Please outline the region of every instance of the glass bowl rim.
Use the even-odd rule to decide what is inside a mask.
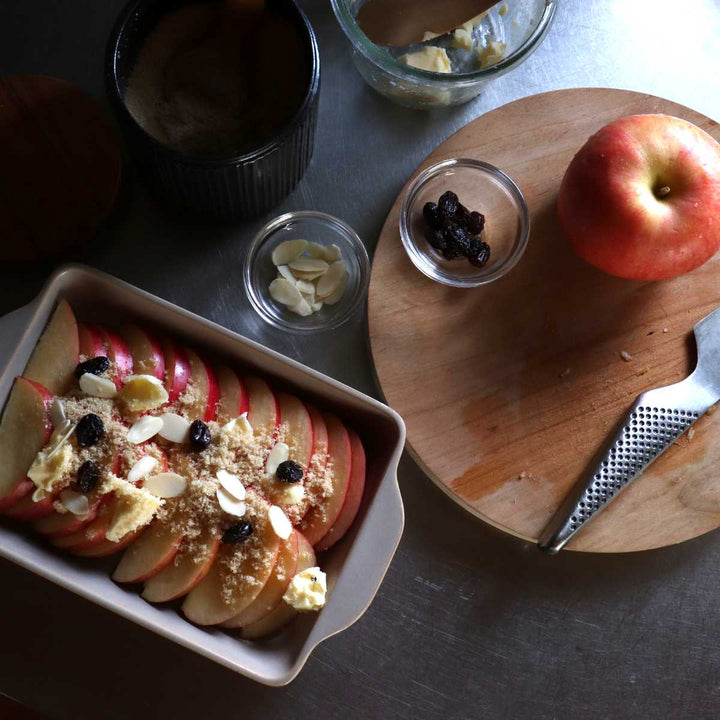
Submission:
[[[360,28],[347,5],[347,0],[331,0],[333,11],[343,31],[352,44],[367,60],[389,73],[402,79],[409,77],[427,83],[450,85],[461,87],[474,84],[478,81],[501,75],[522,62],[540,45],[551,25],[556,11],[558,0],[545,0],[545,6],[542,15],[535,28],[522,44],[516,50],[496,64],[470,72],[462,73],[438,73],[411,67],[397,60],[379,46],[371,42]]]
[[[306,334],[335,330],[348,321],[366,298],[370,277],[370,262],[367,249],[358,234],[348,223],[330,214],[313,210],[303,210],[286,212],[270,220],[260,228],[248,246],[243,265],[243,280],[246,294],[252,307],[260,317],[272,326],[297,333]],[[301,318],[297,321],[288,321],[274,316],[266,310],[259,298],[259,294],[252,279],[253,266],[259,248],[275,231],[294,220],[315,220],[341,229],[347,237],[353,250],[352,259],[357,263],[360,281],[354,296],[342,311],[330,316],[325,322],[313,325],[304,324]]]
[[[404,192],[400,210],[399,226],[401,238],[405,251],[415,267],[427,277],[446,286],[461,288],[479,287],[494,281],[506,275],[520,260],[528,244],[531,223],[527,203],[521,189],[510,176],[492,164],[470,158],[448,158],[429,166],[420,172],[410,183]],[[438,266],[425,258],[419,250],[410,228],[409,211],[419,192],[426,183],[448,169],[455,167],[469,168],[492,176],[508,190],[517,207],[520,224],[520,239],[506,259],[486,274],[482,274],[482,269],[478,269],[478,275],[461,278],[444,276],[437,272],[433,272]]]

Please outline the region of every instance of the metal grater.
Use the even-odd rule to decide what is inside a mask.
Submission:
[[[697,345],[698,361],[694,372],[684,380],[672,385],[647,391],[638,397],[616,435],[611,439],[602,459],[592,472],[568,497],[543,532],[538,544],[539,548],[553,554],[557,552],[639,475],[720,398],[720,307],[697,323],[693,329]]]

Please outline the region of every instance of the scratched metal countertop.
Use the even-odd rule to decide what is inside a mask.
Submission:
[[[716,533],[662,551],[616,556],[561,555],[552,559],[475,521],[452,503],[405,457],[399,474],[408,518],[400,548],[374,603],[359,623],[320,646],[296,681],[283,690],[259,686],[14,566],[0,562],[0,690],[52,718],[344,718],[646,718],[716,717],[720,706],[720,535]],[[566,87],[613,86],[662,95],[720,120],[720,1],[632,0],[560,0],[555,24],[542,47],[518,70],[496,81],[476,101],[455,109],[425,113],[401,109],[374,94],[354,71],[345,41],[326,0],[301,0],[319,36],[323,74],[317,147],[310,169],[295,193],[277,210],[316,209],[338,215],[356,228],[372,250],[386,214],[409,174],[447,136],[487,110],[529,94]],[[333,334],[328,344],[311,337],[291,337],[262,325],[247,305],[239,274],[244,247],[264,218],[223,229],[178,221],[152,200],[132,174],[109,229],[88,248],[70,257],[108,271],[376,396],[363,318]],[[104,102],[102,62],[105,41],[124,0],[6,0],[0,22],[0,73],[39,72],[69,79]],[[0,267],[0,314],[31,300],[53,267],[41,264],[23,269]]]

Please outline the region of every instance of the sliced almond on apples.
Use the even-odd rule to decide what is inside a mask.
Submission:
[[[216,476],[223,489],[234,498],[239,501],[244,500],[246,496],[246,490],[239,478],[231,473],[223,469],[217,471]]]
[[[244,501],[233,497],[224,487],[218,487],[216,491],[216,496],[219,504],[223,511],[236,517],[244,517],[246,510],[246,505]]]
[[[154,437],[163,427],[163,422],[161,418],[153,416],[144,416],[138,420],[128,429],[127,436],[127,440],[132,444],[140,444]]]
[[[154,471],[158,464],[158,460],[154,457],[149,455],[144,455],[136,462],[134,464],[128,473],[127,477],[127,481],[133,484],[137,484],[142,479],[149,475]]]
[[[325,274],[317,281],[316,288],[316,293],[319,298],[324,298],[330,296],[340,283],[343,277],[346,273],[346,268],[344,263],[340,260],[333,263]]]
[[[143,484],[143,488],[155,496],[161,498],[170,498],[177,497],[183,494],[186,488],[187,482],[183,476],[170,472],[165,472],[147,478]]]
[[[300,302],[294,305],[289,308],[292,312],[304,317],[308,316],[313,313],[309,303],[302,296]]]
[[[282,442],[277,442],[268,455],[266,462],[266,473],[270,476],[274,476],[277,470],[278,466],[289,458],[289,449],[288,445]]]
[[[90,511],[88,499],[85,495],[71,490],[65,490],[60,493],[60,501],[65,508],[74,515],[80,518],[86,518],[89,514]]]
[[[272,261],[275,266],[286,265],[300,256],[304,252],[308,245],[307,241],[303,239],[296,239],[282,242],[272,250]]]
[[[118,394],[130,410],[136,412],[154,409],[167,403],[169,396],[161,380],[151,375],[131,375],[126,378],[122,387]]]
[[[187,419],[175,413],[164,413],[161,417],[162,426],[158,432],[160,436],[171,442],[178,443],[183,443],[187,441],[189,435],[190,423]]]
[[[59,398],[55,397],[52,402],[50,408],[50,418],[53,428],[58,428],[66,424],[67,420],[63,404]]]
[[[302,300],[302,296],[294,284],[283,278],[277,278],[270,283],[269,290],[270,294],[273,299],[280,303],[291,307],[297,304]]]
[[[293,275],[297,272],[302,273],[325,273],[329,267],[328,263],[324,260],[319,258],[305,257],[300,256],[288,264],[289,268],[293,271]]]
[[[271,505],[268,511],[268,517],[272,528],[276,535],[283,540],[287,540],[290,536],[293,530],[292,524],[281,508],[275,505]]]
[[[80,389],[87,395],[107,399],[115,397],[117,393],[117,390],[114,382],[108,379],[89,373],[84,373],[79,380]]]
[[[324,304],[329,305],[334,305],[341,299],[348,285],[349,280],[349,276],[346,270],[338,284],[331,294],[324,298]]]

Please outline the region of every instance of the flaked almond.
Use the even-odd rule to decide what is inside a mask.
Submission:
[[[330,295],[324,298],[324,303],[327,305],[334,305],[341,299],[347,287],[349,280],[349,276],[346,271],[339,283]]]
[[[50,418],[53,428],[59,428],[66,424],[67,420],[63,404],[59,398],[55,397],[52,402],[50,408]]]
[[[305,298],[301,297],[300,302],[288,308],[291,309],[289,310],[303,317],[309,316],[313,312],[310,305]]]
[[[235,498],[222,487],[218,487],[216,491],[216,496],[219,504],[223,511],[236,517],[243,517],[246,511],[246,505],[244,501]]]
[[[107,399],[115,397],[117,393],[116,385],[111,380],[89,373],[83,373],[79,380],[80,389],[87,395]]]
[[[222,426],[221,431],[228,433],[240,432],[241,434],[251,436],[253,433],[253,429],[247,418],[247,412],[244,412],[241,416],[232,419]]]
[[[154,471],[158,464],[158,460],[154,457],[149,455],[144,455],[136,462],[134,464],[128,473],[127,477],[128,483],[137,484],[142,479],[149,475]]]
[[[311,302],[310,306],[313,313],[317,312],[322,309],[323,305],[323,301],[316,301],[312,303]]]
[[[316,295],[321,299],[330,296],[340,283],[344,275],[347,273],[345,264],[340,260],[330,265],[328,271],[317,281],[316,288]]]
[[[127,377],[118,395],[132,412],[137,412],[154,409],[167,403],[169,396],[162,382],[154,376],[145,374],[141,375],[132,375]]]
[[[71,490],[65,490],[60,493],[60,501],[65,508],[74,515],[80,518],[87,518],[90,511],[88,499],[85,495]]]
[[[277,278],[270,283],[269,291],[272,298],[279,303],[289,306],[294,306],[302,300],[302,296],[294,284],[283,278]]]
[[[289,267],[286,265],[281,265],[277,267],[278,273],[278,277],[282,278],[287,280],[295,285],[296,279]]]
[[[302,273],[323,273],[327,272],[329,265],[325,260],[318,258],[305,257],[301,256],[288,263],[289,268],[293,271],[293,275],[297,272]]]
[[[163,427],[163,422],[161,418],[153,416],[144,416],[138,420],[128,429],[127,436],[127,440],[132,444],[140,444],[154,437]]]
[[[337,245],[333,244],[324,248],[324,259],[328,262],[334,262],[341,259],[341,250]]]
[[[296,280],[295,286],[300,293],[304,295],[315,295],[316,290],[315,286],[312,282],[303,280]]]
[[[178,443],[185,443],[188,439],[190,427],[190,422],[183,417],[175,413],[165,413],[160,418],[162,425],[158,432],[160,436],[171,442]]]
[[[270,476],[275,476],[278,466],[289,458],[289,449],[288,445],[282,442],[277,442],[268,455],[266,462],[266,473]]]
[[[39,502],[43,500],[47,497],[47,493],[44,488],[36,488],[32,494],[32,498],[33,502]]]
[[[322,276],[327,270],[317,271],[304,271],[294,270],[293,274],[297,280],[313,281]]]
[[[143,488],[155,496],[161,498],[170,498],[177,497],[183,494],[186,488],[187,482],[183,476],[170,472],[166,472],[149,477],[144,481]]]
[[[276,535],[283,540],[287,540],[290,536],[293,529],[290,521],[281,508],[275,505],[271,505],[268,511],[268,517],[272,528]]]
[[[46,449],[46,461],[50,461],[69,440],[76,427],[76,425],[67,421],[54,432],[49,445]]]
[[[305,251],[307,255],[313,258],[325,259],[325,247],[319,243],[315,242],[309,242],[307,247]]]
[[[239,478],[231,473],[223,469],[217,471],[216,476],[221,486],[234,498],[239,501],[245,499],[246,495],[246,490]]]
[[[300,256],[305,250],[308,244],[306,240],[302,239],[295,239],[282,242],[272,250],[272,263],[277,266],[286,265]]]

